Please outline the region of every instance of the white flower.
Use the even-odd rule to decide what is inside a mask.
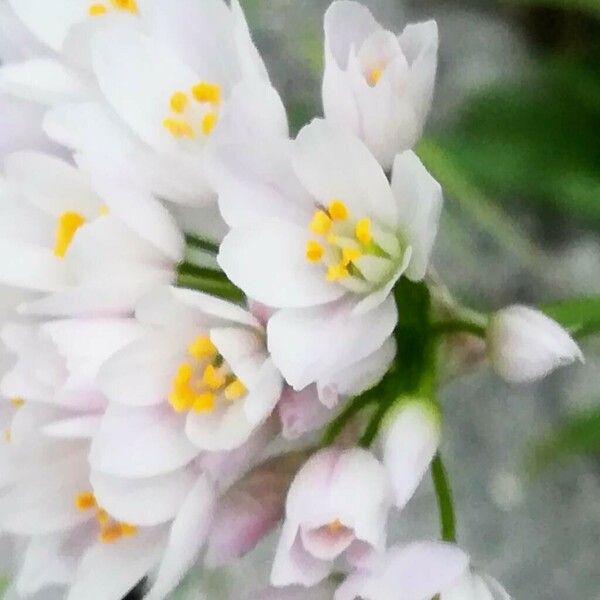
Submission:
[[[583,355],[577,344],[561,326],[538,310],[520,305],[513,305],[499,311],[490,318],[487,333],[487,349],[489,358],[493,367],[501,377],[510,382],[521,383],[530,382],[544,377],[558,367],[570,364],[576,360],[584,361]]]
[[[408,25],[399,37],[384,29],[373,17],[367,8],[356,2],[341,0],[332,3],[325,16],[325,70],[323,84],[323,102],[326,117],[353,132],[363,140],[386,171],[391,168],[396,154],[412,147],[420,136],[431,104],[437,64],[438,33],[435,21]]]
[[[469,562],[468,556],[454,545],[441,542],[416,542],[403,546],[395,546],[388,549],[387,553],[373,561],[369,568],[351,573],[336,591],[335,600],[354,600],[358,598],[365,600],[389,600],[393,598],[399,600],[428,600],[458,582],[467,570]]]
[[[78,315],[129,314],[140,297],[157,284],[173,282],[176,264],[184,257],[184,239],[173,218],[158,201],[147,195],[106,180],[98,186],[106,202],[93,190],[87,174],[55,157],[39,153],[23,151],[6,156],[4,163],[5,180],[0,182],[0,229],[2,236],[0,243],[0,282],[10,286],[51,294],[28,303],[21,308],[23,313],[61,316]]]
[[[395,503],[398,508],[403,508],[412,496],[430,465],[438,449],[441,436],[441,417],[438,409],[429,402],[421,400],[414,400],[403,403],[396,413],[390,416],[383,433],[383,444],[384,464],[394,491]]]
[[[454,585],[442,592],[440,596],[440,600],[511,600],[509,595],[500,584],[494,579],[486,575],[482,575],[468,570],[463,577]]]
[[[396,324],[396,307],[389,293],[401,274],[418,281],[425,275],[438,224],[442,201],[441,189],[410,150],[396,157],[391,186],[383,171],[360,140],[322,120],[316,120],[302,130],[293,144],[274,136],[264,138],[260,149],[249,158],[247,142],[223,144],[210,161],[224,217],[233,229],[221,243],[218,261],[231,280],[251,298],[280,310],[268,322],[269,349],[278,368],[296,391],[356,364],[381,348]]]
[[[199,448],[205,450],[230,450],[239,446],[269,417],[281,395],[282,380],[267,353],[262,326],[251,314],[238,306],[198,292],[173,288],[164,288],[149,295],[138,307],[136,314],[138,321],[146,327],[146,334],[115,355],[104,365],[99,376],[100,386],[113,403],[137,409],[132,415],[138,414],[141,419],[162,426],[168,421],[175,429],[184,425],[188,438]]]
[[[389,505],[389,491],[383,466],[366,450],[355,448],[350,450],[330,449],[322,450],[316,454],[300,469],[290,488],[286,503],[286,516],[273,565],[270,581],[277,586],[299,584],[310,586],[320,582],[332,572],[335,559],[344,553],[352,561],[362,560],[372,551],[382,551],[385,545],[385,526]]]

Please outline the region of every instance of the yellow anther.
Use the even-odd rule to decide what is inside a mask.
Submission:
[[[174,383],[177,387],[177,385],[187,384],[191,379],[193,373],[193,369],[191,363],[185,362],[179,365],[177,372],[174,379]]]
[[[335,534],[337,533],[344,528],[344,526],[340,520],[338,519],[337,519],[327,524],[326,528],[331,534]]]
[[[188,410],[192,407],[193,401],[193,394],[190,390],[186,389],[178,389],[173,391],[169,394],[168,399],[169,403],[176,412],[184,412]]]
[[[356,224],[355,229],[355,235],[357,240],[361,243],[365,245],[369,244],[372,240],[371,227],[371,223],[369,218],[364,218],[359,220]]]
[[[327,271],[326,278],[329,281],[337,281],[345,278],[349,276],[348,268],[342,263],[330,266]]]
[[[210,364],[205,367],[202,377],[202,382],[212,390],[216,390],[222,387],[225,383],[225,377],[214,365]]]
[[[106,510],[99,508],[96,514],[96,519],[101,526],[107,525],[110,521],[110,517]]]
[[[23,406],[25,402],[22,398],[17,397],[10,399],[11,405],[15,408],[19,408]]]
[[[372,86],[376,86],[382,75],[383,75],[384,69],[379,68],[375,68],[370,71],[368,76],[367,79],[368,83]]]
[[[333,234],[329,234],[326,239],[327,239],[328,243],[329,243],[333,245],[337,245],[339,241],[339,237],[337,235]]]
[[[89,6],[88,10],[88,14],[91,16],[98,16],[106,14],[107,10],[106,6],[102,4],[98,3],[94,3]]]
[[[119,10],[123,10],[128,11],[132,13],[137,13],[138,9],[136,0],[111,0],[112,5]]]
[[[332,220],[345,220],[349,217],[349,212],[345,203],[340,199],[333,199],[330,203],[328,209],[329,214]]]
[[[331,227],[331,219],[329,215],[322,210],[317,210],[314,214],[310,224],[309,229],[313,232],[322,235],[324,235],[328,233]]]
[[[103,204],[99,207],[98,211],[100,216],[106,216],[110,213],[109,208],[107,204]]]
[[[314,240],[309,240],[306,245],[306,258],[311,262],[316,262],[320,261],[324,253],[324,249],[322,245],[318,242]]]
[[[112,523],[101,528],[100,532],[99,537],[100,542],[105,543],[114,543],[123,536],[122,526],[118,523]]]
[[[188,98],[186,94],[181,91],[173,93],[170,99],[170,106],[173,111],[177,113],[183,113],[188,103]]]
[[[162,123],[165,128],[175,137],[188,137],[192,138],[196,136],[195,135],[192,126],[188,122],[184,120],[180,120],[172,118],[165,118]]]
[[[96,507],[96,500],[94,495],[91,491],[87,491],[79,494],[75,497],[75,505],[77,509],[83,511],[91,509]]]
[[[219,104],[221,100],[221,87],[219,84],[203,81],[196,83],[192,88],[192,94],[198,102],[206,102],[214,104]]]
[[[209,135],[217,124],[218,117],[217,113],[213,111],[208,111],[203,117],[201,123],[201,128],[204,135]]]
[[[247,389],[243,382],[238,379],[236,379],[227,386],[224,391],[224,395],[226,399],[231,401],[236,400],[240,398],[246,394]]]
[[[347,267],[350,263],[358,259],[362,254],[358,249],[349,247],[342,248],[342,264]]]
[[[12,433],[10,429],[6,429],[3,433],[3,437],[5,441],[5,442],[10,443],[12,439]]]
[[[130,536],[136,534],[138,529],[137,526],[129,523],[120,523],[121,532],[123,536]]]
[[[202,392],[204,393],[195,394],[193,402],[191,406],[191,410],[197,413],[207,412],[211,412],[213,410],[215,403],[215,395],[211,392]]]
[[[77,230],[85,223],[85,217],[77,212],[68,211],[63,213],[62,213],[58,220],[58,224],[55,239],[54,254],[58,257],[63,258],[65,255]]]
[[[189,354],[193,357],[198,359],[213,356],[217,353],[217,349],[208,336],[198,336],[193,342],[189,344],[187,349]]]

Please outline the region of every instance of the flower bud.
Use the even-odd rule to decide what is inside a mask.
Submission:
[[[584,361],[582,352],[570,335],[557,323],[539,311],[522,305],[513,305],[498,311],[490,320],[487,335],[488,356],[494,369],[501,377],[510,382],[519,383],[530,382],[544,377],[558,367],[572,363],[577,359]]]
[[[428,468],[439,447],[441,435],[441,416],[437,407],[427,400],[415,399],[404,403],[392,417],[384,433],[383,446],[384,464],[388,472],[394,495],[395,503],[398,508],[403,508],[412,496]]]

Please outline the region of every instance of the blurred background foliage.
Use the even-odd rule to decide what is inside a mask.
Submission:
[[[482,557],[495,575],[504,579],[516,598],[552,600],[600,598],[600,563],[597,559],[600,528],[600,235],[600,0],[364,0],[380,22],[399,32],[406,22],[436,18],[441,32],[437,90],[427,128],[416,152],[445,189],[446,205],[434,263],[442,278],[462,301],[484,311],[515,302],[539,304],[581,338],[587,366],[561,371],[537,386],[515,389],[501,383],[488,372],[468,375],[449,385],[443,399],[447,408],[447,443],[459,507],[459,538]],[[292,133],[322,112],[320,97],[323,43],[322,18],[330,0],[242,0],[259,46],[288,109]],[[416,524],[426,516],[419,507],[411,509]],[[404,536],[413,525],[403,524]],[[422,505],[429,506],[427,490]]]

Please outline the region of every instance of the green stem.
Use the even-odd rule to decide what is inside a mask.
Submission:
[[[179,273],[176,284],[180,287],[201,291],[218,297],[236,302],[242,302],[246,299],[244,293],[228,281],[224,280],[219,277],[203,277],[197,274],[185,273]]]
[[[328,424],[322,437],[321,444],[324,447],[332,444],[350,420],[366,407],[377,399],[372,395],[366,394],[353,398],[336,418]]]
[[[432,331],[434,335],[438,335],[457,333],[470,333],[479,337],[484,338],[486,337],[486,327],[477,323],[455,319],[456,320],[448,320],[432,324]]]
[[[446,471],[440,454],[438,453],[434,459],[431,466],[431,472],[437,500],[440,518],[442,540],[449,542],[456,542],[456,525],[454,509],[451,491]]]
[[[219,246],[217,243],[207,240],[196,235],[189,233],[185,233],[185,240],[187,245],[192,247],[197,248],[216,255],[219,250]]]

